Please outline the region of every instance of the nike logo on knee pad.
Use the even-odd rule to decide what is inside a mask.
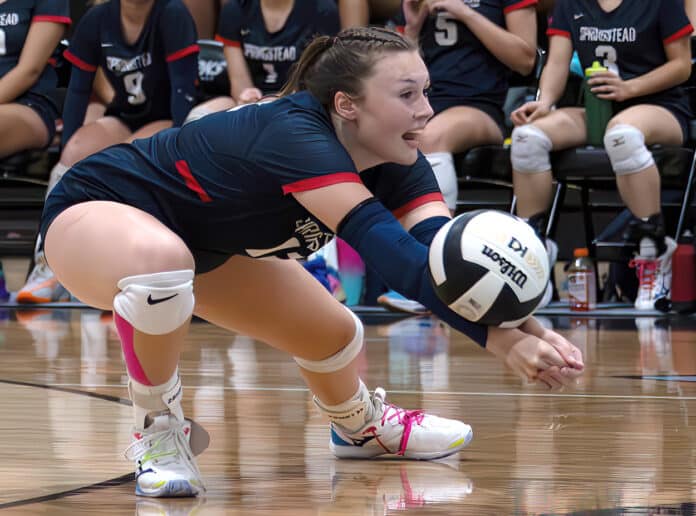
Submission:
[[[154,305],[171,299],[177,296],[179,294],[178,293],[170,296],[158,299],[153,299],[151,295],[148,295],[147,302],[150,305]]]

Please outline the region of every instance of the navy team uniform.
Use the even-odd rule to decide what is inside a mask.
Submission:
[[[194,22],[188,10],[180,0],[156,0],[139,36],[133,45],[127,44],[121,32],[120,0],[113,0],[90,8],[80,21],[64,55],[73,65],[73,73],[66,100],[64,142],[81,126],[91,91],[92,83],[97,67],[101,66],[116,94],[104,115],[117,117],[133,131],[153,121],[171,119],[175,125],[181,125],[194,103],[197,74],[197,54],[199,50]]]
[[[47,199],[42,225],[43,237],[49,224],[61,211],[74,204],[90,200],[110,200],[134,206],[153,215],[183,239],[194,255],[198,274],[222,265],[233,254],[253,257],[274,256],[285,258],[305,257],[319,249],[334,237],[333,233],[288,194],[344,182],[363,182],[397,217],[424,203],[443,199],[430,166],[422,155],[412,167],[390,164],[385,164],[358,174],[350,157],[336,136],[326,111],[310,93],[302,92],[270,103],[249,105],[237,110],[212,114],[178,129],[169,129],[129,145],[118,145],[91,156],[75,165],[58,184]]]
[[[340,21],[335,1],[331,0],[303,0],[295,2],[283,28],[271,34],[266,28],[259,0],[229,0],[222,8],[216,39],[227,46],[238,47],[242,49],[254,86],[266,94],[272,94],[280,90],[287,80],[291,66],[297,61],[307,44],[317,35],[335,35],[340,29]]]
[[[436,115],[449,108],[457,106],[471,106],[488,114],[498,125],[505,135],[505,124],[503,107],[508,89],[510,69],[496,58],[467,26],[454,18],[446,12],[441,12],[426,19],[420,33],[420,44],[430,75],[432,88],[429,94],[430,103]],[[536,5],[538,0],[463,0],[470,7],[498,26],[505,28],[505,14],[512,11]],[[402,33],[405,22],[403,11],[396,21],[397,27]]]
[[[71,21],[69,14],[69,0],[11,0],[0,3],[0,76],[4,76],[17,65],[30,27],[33,22],[51,22],[69,25]],[[57,77],[52,67],[47,64],[38,79],[29,90],[13,101],[25,105],[33,109],[42,119],[48,130],[49,136],[47,144],[52,140],[55,133],[55,121],[59,116],[58,103],[54,100],[57,83]]]
[[[602,10],[596,0],[566,0],[556,3],[552,21],[547,32],[549,36],[557,36],[569,38],[578,54],[582,67],[590,67],[593,61],[598,61],[610,70],[620,75],[624,81],[645,74],[667,62],[664,46],[692,33],[693,29],[685,13],[683,0],[638,0],[624,1],[614,10],[608,13]],[[688,122],[691,117],[687,97],[681,87],[674,87],[655,94],[634,98],[613,105],[615,113],[637,104],[654,104],[668,109],[676,118],[681,125],[685,141],[688,137]]]

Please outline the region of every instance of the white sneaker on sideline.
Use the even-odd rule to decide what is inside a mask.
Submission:
[[[672,272],[672,257],[677,247],[676,241],[669,237],[665,237],[666,250],[662,255],[655,257],[654,246],[649,238],[644,238],[639,245],[639,255],[630,262],[629,266],[635,268],[639,284],[638,293],[634,305],[637,310],[652,310],[656,309],[664,311],[669,310],[669,299],[671,290]]]

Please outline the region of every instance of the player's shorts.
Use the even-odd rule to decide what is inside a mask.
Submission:
[[[172,119],[171,113],[167,112],[161,112],[161,110],[152,110],[147,108],[136,112],[128,112],[121,109],[117,106],[109,105],[105,111],[104,116],[111,116],[117,118],[128,127],[131,132],[135,132],[146,125],[152,122]]]
[[[53,140],[56,130],[56,120],[61,116],[55,99],[51,98],[48,94],[29,91],[24,94],[15,100],[16,103],[24,105],[30,108],[38,114],[46,127],[48,132],[48,138],[45,146],[48,146]]]
[[[450,108],[460,106],[470,107],[476,109],[485,113],[496,123],[500,130],[502,135],[506,135],[505,116],[502,107],[493,102],[488,102],[484,100],[476,99],[467,99],[437,98],[431,97],[429,100],[434,112],[434,116]]]
[[[53,221],[64,211],[72,206],[80,203],[94,200],[120,202],[124,204],[128,204],[114,194],[116,190],[114,183],[118,174],[114,174],[110,184],[114,189],[107,190],[71,179],[70,174],[66,173],[49,194],[45,202],[39,229],[41,238],[41,245],[45,242],[47,230]],[[160,204],[151,199],[150,200],[145,192],[138,200],[138,208],[154,217],[183,239],[194,257],[196,274],[208,272],[225,263],[232,256],[228,254],[192,248],[175,225],[163,210]],[[126,184],[118,184],[120,189]]]

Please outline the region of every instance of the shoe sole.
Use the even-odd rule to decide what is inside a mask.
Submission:
[[[186,480],[172,480],[167,482],[161,487],[157,489],[149,491],[144,490],[136,483],[136,487],[135,492],[137,496],[141,496],[161,498],[178,497],[194,497],[198,495],[199,490]]]
[[[454,446],[450,448],[436,452],[409,452],[408,450],[402,455],[391,453],[375,448],[366,448],[354,446],[347,446],[337,445],[330,441],[330,450],[338,459],[361,459],[384,458],[398,458],[416,460],[434,460],[446,457],[457,453],[469,444],[473,437],[473,430],[469,428],[467,435],[463,438]]]

